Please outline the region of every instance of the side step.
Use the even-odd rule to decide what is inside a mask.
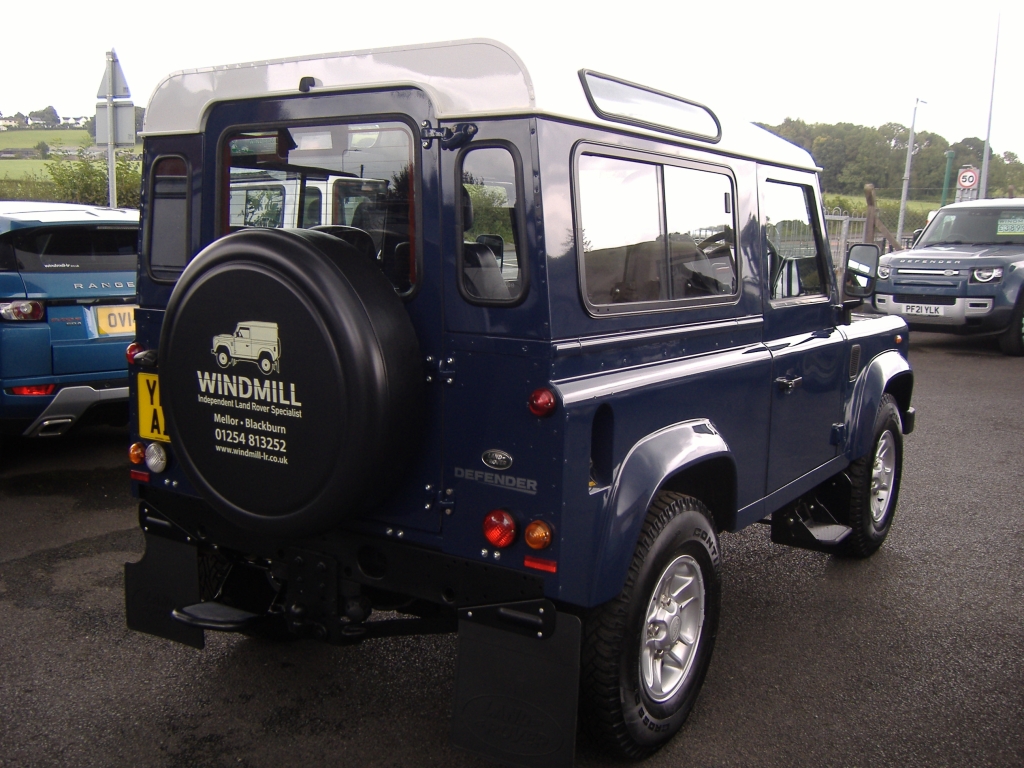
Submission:
[[[776,543],[828,553],[839,552],[843,541],[851,534],[852,529],[841,521],[848,519],[849,479],[842,473],[830,479],[807,494],[771,515],[771,540]]]
[[[171,611],[173,618],[185,624],[203,629],[232,632],[241,631],[250,627],[262,617],[258,615],[216,602],[202,602]]]

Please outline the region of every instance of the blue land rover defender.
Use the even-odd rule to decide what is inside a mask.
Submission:
[[[453,734],[455,744],[516,766],[571,765],[578,717],[616,753],[643,758],[674,736],[692,708],[711,660],[720,610],[721,535],[763,521],[775,542],[856,557],[872,555],[890,530],[900,487],[903,437],[915,424],[905,322],[895,316],[850,323],[850,308],[872,292],[878,256],[875,246],[854,246],[843,290],[834,277],[814,163],[807,153],[751,125],[724,123],[702,104],[592,71],[530,74],[515,53],[491,40],[468,41],[211,68],[172,75],[157,88],[146,115],[137,341],[132,349],[132,479],[147,551],[125,569],[128,626],[200,648],[207,630],[310,635],[339,644],[388,635],[458,631]]]

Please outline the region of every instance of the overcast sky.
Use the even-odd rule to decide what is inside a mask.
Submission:
[[[0,88],[0,112],[9,115],[53,105],[62,116],[93,115],[107,49],[116,48],[136,105],[145,106],[159,79],[175,70],[271,58],[472,37],[493,37],[513,47],[532,71],[551,66],[572,73],[584,66],[702,101],[717,111],[775,125],[788,116],[811,122],[848,122],[876,126],[891,121],[909,125],[916,97],[929,102],[918,110],[917,128],[943,134],[950,142],[986,133],[997,15],[1003,14],[992,132],[992,148],[1024,155],[1024,44],[1024,3],[981,0],[965,3],[892,0],[885,2],[702,2],[642,0],[561,4],[558,0],[461,3],[432,0],[330,0],[219,2],[215,0],[172,0],[166,3],[88,3],[53,0],[38,6],[25,2],[5,5]]]

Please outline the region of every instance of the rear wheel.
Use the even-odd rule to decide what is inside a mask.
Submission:
[[[258,361],[258,366],[261,373],[265,375],[269,375],[273,371],[274,367],[273,359],[269,353],[265,352],[260,354]]]
[[[656,751],[679,730],[694,704],[709,665],[717,629],[720,606],[720,558],[716,534],[707,508],[695,498],[667,492],[658,496],[648,512],[624,588],[618,597],[597,609],[587,618],[582,659],[581,707],[587,724],[594,737],[624,757],[642,758]]]
[[[1009,326],[999,339],[1001,351],[1005,354],[1013,356],[1024,356],[1024,288],[1021,289],[1022,296],[1018,301]]]

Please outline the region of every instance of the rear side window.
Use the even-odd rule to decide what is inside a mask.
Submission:
[[[732,178],[724,173],[703,168],[666,165],[623,158],[584,154],[578,160],[578,240],[585,297],[591,310],[600,313],[655,309],[676,304],[698,303],[733,298],[737,292],[738,276],[736,269]]]
[[[163,157],[153,164],[149,212],[149,228],[146,245],[151,272],[158,277],[173,277],[180,273],[188,261],[189,252],[188,243],[189,232],[188,223],[188,176],[186,162],[181,157]]]
[[[137,269],[137,249],[138,227],[98,226],[60,226],[14,231],[11,238],[17,269],[26,272],[73,272],[133,271]]]
[[[761,211],[764,224],[768,262],[767,269],[770,281],[770,295],[773,300],[780,300],[811,296],[827,295],[830,290],[822,241],[815,227],[813,192],[809,186],[769,181],[763,186]]]
[[[522,296],[524,288],[524,261],[520,244],[520,210],[516,166],[513,156],[505,147],[485,147],[470,149],[463,155],[461,167],[461,216],[460,287],[464,296],[475,303],[491,303],[498,304],[515,302]]]

